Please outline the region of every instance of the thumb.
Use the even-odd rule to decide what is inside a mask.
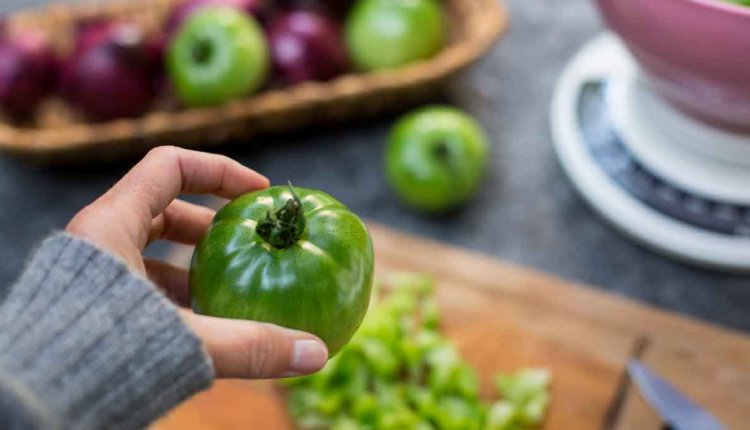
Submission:
[[[285,328],[271,324],[240,320],[224,319],[198,315],[186,310],[181,310],[183,319],[202,340],[213,362],[217,378],[230,378],[259,379],[298,376],[316,372],[324,366],[328,358],[328,352],[324,343],[318,338],[310,334]]]

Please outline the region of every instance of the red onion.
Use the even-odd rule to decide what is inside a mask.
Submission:
[[[269,41],[273,63],[279,79],[288,84],[292,84],[308,80],[326,80],[334,77],[346,71],[348,67],[347,53],[342,39],[339,25],[333,18],[315,9],[299,9],[280,14],[272,22],[268,30]]]
[[[154,86],[159,74],[160,58],[160,48],[151,45],[138,26],[129,23],[113,22],[100,22],[82,27],[76,49],[63,65],[61,90],[65,98],[72,104],[79,108],[86,117],[94,121],[104,121],[124,117],[135,117],[141,115],[150,107],[156,92]]]
[[[47,39],[39,33],[30,30],[26,30],[20,33],[12,35],[7,35],[0,40],[0,104],[5,112],[14,117],[22,118],[32,115],[43,98],[49,94],[54,84],[57,69],[56,59]]]
[[[112,31],[112,27],[118,25],[119,23],[110,19],[102,18],[95,18],[86,20],[77,23],[75,35],[74,53],[85,51],[103,42],[108,38]]]

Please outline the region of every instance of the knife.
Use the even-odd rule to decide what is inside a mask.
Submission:
[[[632,382],[639,390],[644,399],[655,409],[665,424],[665,429],[680,430],[724,430],[723,426],[715,417],[682,394],[675,388],[641,362],[634,359],[628,363],[627,372]]]

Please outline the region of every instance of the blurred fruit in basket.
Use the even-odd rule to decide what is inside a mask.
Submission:
[[[260,22],[262,22],[267,18],[271,8],[271,1],[267,0],[187,0],[173,9],[167,21],[165,30],[169,37],[174,36],[177,32],[180,26],[195,12],[206,7],[214,7],[223,6],[236,8],[245,12]]]
[[[445,36],[444,19],[440,3],[435,0],[357,0],[348,16],[345,31],[350,57],[358,68],[366,71],[393,68],[431,57],[439,51],[444,43]]]
[[[74,52],[82,52],[104,41],[111,35],[115,27],[121,25],[121,22],[108,19],[96,18],[98,19],[85,20],[77,24]],[[144,54],[148,62],[154,65],[159,74],[163,72],[163,67],[161,67],[165,50],[166,38],[164,33],[158,33],[143,39],[144,47]],[[161,76],[156,76],[157,82],[157,86],[163,80]],[[129,23],[129,26],[135,24]]]
[[[110,19],[101,18],[97,17],[76,22],[73,54],[85,51],[96,45],[100,44],[111,35],[113,27],[119,24],[119,23]]]
[[[386,155],[386,170],[389,181],[401,199],[415,208],[432,212],[439,212],[453,209],[467,200],[475,193],[485,170],[489,148],[488,140],[480,124],[467,114],[455,108],[443,106],[428,106],[408,114],[398,121],[390,135]]]
[[[100,21],[80,26],[75,49],[62,65],[60,90],[66,100],[81,111],[85,117],[93,121],[103,121],[125,117],[135,117],[142,114],[150,107],[155,95],[155,84],[160,68],[158,53],[140,28],[133,23]]]
[[[341,37],[341,30],[335,19],[319,10],[304,8],[281,13],[271,22],[268,32],[272,60],[277,77],[282,83],[292,84],[309,80],[327,80],[347,71],[348,63],[346,48]]]
[[[0,27],[0,83],[0,105],[5,113],[13,117],[20,118],[27,117],[34,113],[40,102],[53,88],[57,70],[57,62],[52,50],[45,36],[31,30],[26,30],[12,35],[5,32],[3,27]]]
[[[0,16],[0,110],[9,117],[30,117],[43,99],[56,87],[64,100],[85,119],[96,122],[140,116],[157,104],[154,99],[168,87],[185,106],[219,105],[239,97],[251,94],[263,87],[273,68],[272,84],[291,85],[307,81],[325,81],[351,70],[369,71],[396,67],[433,56],[443,45],[445,37],[441,4],[436,0],[184,0],[174,7],[159,33],[146,35],[144,28],[124,18],[94,16],[75,23],[73,46],[59,62],[45,37],[31,30],[17,31],[10,36]]]
[[[179,98],[186,104],[192,106],[216,105],[253,92],[260,88],[266,80],[270,64],[267,42],[262,30],[257,21],[233,8],[221,7],[211,7],[199,11],[191,15],[175,36],[168,49],[167,58],[167,67],[172,85]]]

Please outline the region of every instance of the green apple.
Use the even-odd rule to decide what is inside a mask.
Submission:
[[[463,203],[475,193],[486,167],[489,148],[488,139],[480,124],[465,113],[455,108],[444,106],[432,106],[419,109],[405,116],[397,122],[390,135],[386,152],[386,172],[391,185],[402,200],[415,208],[431,212],[440,212],[452,209]]]
[[[444,18],[440,3],[434,0],[358,0],[353,7],[347,19],[345,33],[349,54],[355,65],[360,69],[366,71],[393,68],[435,55],[443,47],[445,36]]]
[[[167,56],[167,67],[171,82],[178,97],[186,104],[192,106],[200,106],[221,104],[238,97],[254,92],[262,86],[268,74],[270,63],[267,42],[260,26],[255,20],[238,10],[227,7],[209,7],[194,13],[183,25],[169,46]]]

